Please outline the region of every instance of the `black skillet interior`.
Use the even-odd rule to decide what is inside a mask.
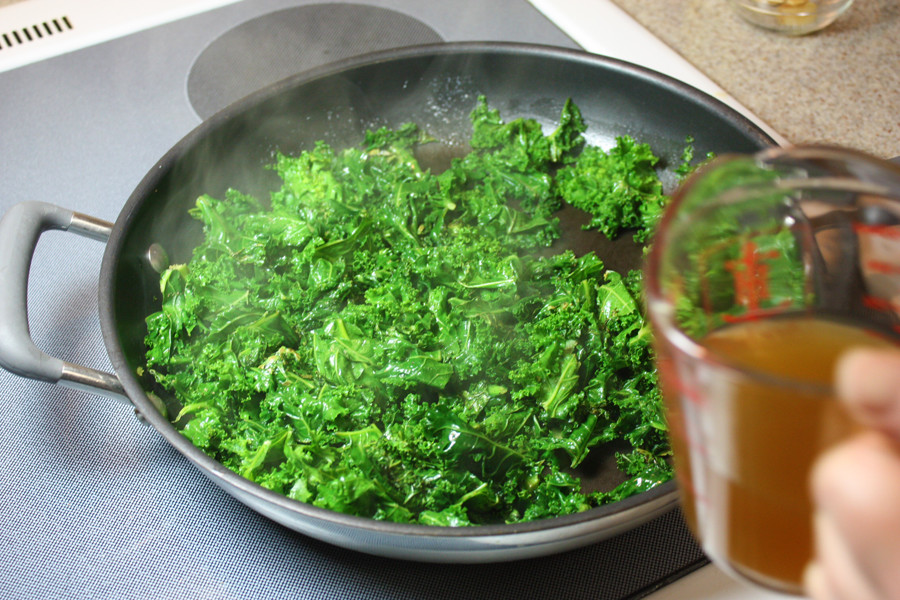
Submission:
[[[694,138],[697,153],[753,152],[773,142],[754,125],[692,88],[650,72],[617,61],[566,50],[498,44],[449,44],[380,54],[369,62],[345,64],[341,70],[301,75],[275,85],[229,107],[200,126],[167,154],[135,191],[120,216],[106,252],[101,279],[101,319],[110,356],[128,390],[131,377],[145,389],[155,389],[148,375],[137,376],[144,361],[145,317],[159,308],[159,278],[147,257],[150,246],[162,247],[172,263],[186,261],[199,236],[199,225],[186,213],[201,193],[221,196],[229,186],[264,199],[281,182],[264,167],[272,162],[276,150],[291,154],[311,147],[319,139],[339,148],[359,143],[366,129],[415,122],[444,143],[429,148],[426,160],[436,165],[463,150],[470,131],[469,114],[480,94],[507,119],[528,116],[554,128],[565,100],[571,97],[580,108],[588,126],[587,142],[609,147],[617,135],[628,134],[650,145],[661,159],[660,166],[670,186],[688,135]],[[596,233],[581,231],[580,214],[565,214],[563,244],[580,252],[593,248],[611,269],[638,268],[641,253],[628,236],[612,244]],[[130,394],[142,413],[152,409],[144,394]]]

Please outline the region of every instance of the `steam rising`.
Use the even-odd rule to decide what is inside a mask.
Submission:
[[[365,130],[413,122],[442,143],[422,147],[422,164],[440,170],[452,157],[464,154],[471,129],[469,115],[481,94],[508,119],[520,117],[534,118],[549,130],[554,128],[567,97],[580,106],[588,128],[588,143],[608,149],[618,135],[629,134],[650,144],[663,159],[663,168],[677,165],[687,135],[695,135],[698,154],[713,149],[756,150],[761,142],[752,134],[699,101],[602,61],[572,60],[551,53],[473,46],[453,51],[414,51],[382,61],[363,63],[318,78],[285,80],[248,97],[216,114],[181,141],[142,182],[123,212],[129,213],[113,288],[125,291],[117,301],[117,316],[129,332],[122,336],[125,353],[134,364],[142,364],[144,318],[159,308],[158,270],[164,265],[187,262],[202,233],[200,224],[187,213],[202,193],[221,198],[229,187],[264,200],[280,187],[280,178],[269,168],[278,152],[295,156],[322,140],[338,150],[363,142]]]

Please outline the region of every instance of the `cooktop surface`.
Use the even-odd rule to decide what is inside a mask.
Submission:
[[[706,562],[675,512],[608,541],[559,556],[498,565],[427,565],[381,559],[335,548],[290,531],[250,511],[214,486],[122,405],[97,396],[16,377],[0,371],[0,468],[6,473],[0,491],[0,597],[233,598],[522,598],[640,598]],[[192,1],[159,0],[128,9],[109,1],[0,0],[0,214],[22,200],[43,200],[113,222],[133,189],[166,151],[205,118],[249,92],[289,75],[354,55],[397,46],[458,41],[502,41],[536,43],[598,52],[603,49],[603,31],[618,41],[610,51],[656,43],[607,2],[597,2],[580,13],[566,12],[572,1],[458,0],[448,2],[381,0],[346,2],[288,0]],[[31,333],[40,348],[67,361],[111,372],[97,318],[97,282],[103,244],[53,232],[43,237],[34,255],[28,287]],[[716,87],[662,49],[645,58],[680,73],[716,94]]]

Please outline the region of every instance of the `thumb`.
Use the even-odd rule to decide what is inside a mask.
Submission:
[[[836,391],[851,413],[861,424],[880,431],[895,439],[900,440],[900,350],[851,349],[841,357],[836,368]]]

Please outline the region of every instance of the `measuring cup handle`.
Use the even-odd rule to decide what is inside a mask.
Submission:
[[[27,302],[28,279],[32,260],[38,240],[45,231],[54,230],[67,231],[105,242],[113,229],[111,223],[43,202],[23,202],[12,207],[0,220],[0,366],[13,373],[24,377],[89,391],[129,402],[117,377],[107,373],[67,362],[49,355],[37,348],[31,337],[28,321]]]

